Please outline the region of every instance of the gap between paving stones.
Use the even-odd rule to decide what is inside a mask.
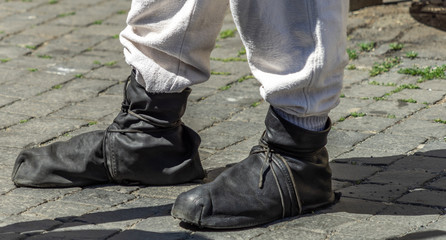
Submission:
[[[30,117],[25,119],[27,122],[33,119],[35,119],[44,118],[53,113],[65,108],[65,107],[72,106],[72,104],[77,104],[85,102],[91,99],[91,98],[88,98],[83,100],[74,102],[70,102],[70,104],[63,106],[62,107],[51,112],[43,116],[37,117],[30,116]],[[95,97],[92,97],[95,98],[101,95],[108,90],[113,87],[120,84],[121,83],[117,82],[97,92]],[[78,78],[74,77],[74,78],[68,80],[60,83],[61,84],[56,84],[63,86],[78,79]],[[4,130],[9,128],[23,123],[19,122],[17,123],[6,126],[0,128],[0,131]],[[22,100],[18,100],[4,105],[0,107],[0,111],[4,108]],[[39,95],[40,95],[53,91],[58,91],[58,89],[55,89],[51,88],[47,90],[38,94]],[[44,144],[53,140],[61,136],[57,136],[53,138],[45,141],[40,144]],[[75,130],[70,130],[64,133],[61,135],[72,132]],[[87,124],[81,125],[81,127],[85,127],[89,125],[89,123],[85,123]],[[93,69],[89,72],[93,71],[96,69]],[[88,72],[84,74],[88,74]]]

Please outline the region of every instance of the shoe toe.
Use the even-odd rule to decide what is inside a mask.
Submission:
[[[181,220],[188,223],[202,227],[203,216],[210,210],[210,199],[208,191],[205,188],[199,187],[191,190],[183,193],[178,196],[173,206],[171,213],[173,217]]]

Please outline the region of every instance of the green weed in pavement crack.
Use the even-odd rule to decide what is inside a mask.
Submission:
[[[222,87],[219,88],[219,90],[223,91],[227,90],[231,88],[231,85],[229,84],[227,85],[226,85]]]
[[[446,120],[444,120],[437,118],[439,119],[435,119],[434,121],[435,123],[439,123],[446,124]]]
[[[358,112],[354,112],[350,113],[350,117],[351,116],[356,118],[357,117],[362,117],[366,116],[366,113]]]
[[[373,77],[383,73],[386,72],[390,71],[390,69],[397,65],[401,62],[401,59],[399,57],[396,57],[392,58],[386,58],[383,62],[379,63],[375,63],[369,73],[371,77]]]
[[[44,54],[41,54],[37,56],[40,58],[47,59],[52,59],[52,56]]]
[[[398,99],[398,101],[400,101],[410,103],[417,103],[417,101],[411,98],[409,99]]]
[[[347,66],[347,70],[355,70],[356,69],[356,65],[352,64],[350,64]]]
[[[228,30],[221,31],[219,35],[220,40],[221,39],[224,39],[232,37],[234,37],[236,32],[237,32],[237,29],[226,29]]]
[[[346,50],[350,60],[353,60],[358,59],[358,52],[357,54],[356,50],[352,49],[348,49]]]
[[[250,105],[252,107],[256,107],[260,105],[261,103],[261,101],[257,101],[259,102],[255,102]]]
[[[242,47],[242,49],[238,51],[237,56],[240,57],[244,55],[246,55],[246,51],[245,47]]]
[[[423,82],[427,80],[440,79],[446,79],[446,75],[445,73],[446,69],[446,65],[441,65],[443,66],[438,66],[432,67],[434,66],[430,66],[423,68],[416,67],[410,68],[403,68],[398,71],[398,73],[403,74],[414,76],[420,76],[420,78],[418,81],[419,83]]]
[[[237,82],[241,83],[242,82],[249,79],[253,79],[256,78],[252,75],[247,75],[242,77],[241,76],[238,80],[237,78]]]
[[[357,45],[360,47],[361,51],[368,52],[372,51],[376,44],[376,43],[372,41],[373,42],[364,42]]]
[[[211,71],[211,75],[219,75],[228,76],[232,74],[229,72],[223,72]]]
[[[417,57],[418,55],[418,53],[414,51],[410,51],[405,53],[407,54],[405,56],[408,58],[413,59]]]
[[[56,16],[58,17],[61,18],[59,17],[64,17],[71,16],[76,14],[76,12],[66,12],[68,13],[63,13]]]
[[[247,59],[238,57],[232,57],[228,58],[209,58],[214,61],[227,62],[247,62]]]
[[[404,46],[404,44],[400,43],[391,43],[389,46],[391,50],[397,51],[401,50]]]

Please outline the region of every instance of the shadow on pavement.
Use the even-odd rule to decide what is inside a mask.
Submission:
[[[80,216],[63,216],[53,219],[47,219],[14,223],[0,228],[0,239],[22,239],[30,236],[34,239],[57,239],[61,238],[72,239],[85,239],[85,235],[90,239],[102,239],[106,238],[111,240],[122,239],[187,239],[193,231],[214,231],[196,228],[182,222],[180,226],[186,230],[182,232],[169,232],[159,233],[150,231],[136,230],[106,229],[94,229],[100,228],[100,224],[165,216],[169,216],[172,204],[166,204],[157,206],[132,208],[90,213]],[[310,218],[318,214],[343,212],[349,214],[358,214],[394,216],[408,216],[439,215],[444,214],[443,208],[430,203],[429,195],[419,195],[417,201],[427,204],[420,204],[406,203],[395,200],[409,193],[402,187],[403,191],[392,198],[379,200],[375,194],[388,194],[380,191],[363,192],[358,195],[353,194],[344,194],[339,203],[326,209],[319,210],[314,213],[281,221],[291,221],[297,218]],[[336,159],[334,163],[347,166],[355,163],[364,166],[380,166],[384,169],[398,161],[404,161],[406,157],[423,157],[425,162],[420,162],[420,169],[426,168],[426,161],[443,161],[445,165],[438,166],[438,176],[444,176],[446,165],[446,149],[418,153],[412,156],[394,156],[370,158],[360,158]],[[394,240],[413,239],[427,239],[446,235],[445,231],[433,230],[413,233]],[[211,170],[209,179],[213,179],[226,168]],[[339,189],[342,192],[351,187],[367,185],[367,181]],[[209,239],[194,233],[194,239],[201,240]],[[79,228],[83,226],[90,229],[74,230],[69,228]],[[349,179],[348,175],[353,173],[346,172],[344,178]],[[387,184],[376,184],[377,188]],[[426,183],[421,183],[418,187],[423,187]],[[386,166],[382,165],[383,162],[388,162]],[[432,162],[430,166],[437,166]]]
[[[427,231],[412,233],[406,235],[402,237],[387,239],[390,240],[413,240],[436,239],[441,239],[440,237],[444,236],[446,235],[446,231],[434,230],[432,231]]]
[[[446,17],[446,4],[444,7],[440,4],[435,4],[431,3],[424,1],[426,2],[413,2],[409,10],[411,16],[416,20],[421,23],[441,30],[446,31],[446,23],[445,25]]]
[[[185,239],[189,238],[190,233],[185,231],[183,232],[155,232],[131,229],[122,231],[121,229],[102,229],[93,226],[100,224],[131,220],[144,219],[154,217],[169,216],[172,204],[168,204],[151,207],[143,207],[91,213],[80,216],[65,216],[57,218],[53,220],[47,219],[14,223],[0,228],[0,239],[21,239],[29,237],[32,239],[105,239],[116,240],[120,239],[124,240],[131,239],[139,240],[146,239]],[[193,239],[202,240],[208,239],[195,234]],[[73,230],[69,228],[78,228],[84,226],[91,229]]]

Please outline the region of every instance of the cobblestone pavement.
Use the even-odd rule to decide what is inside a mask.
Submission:
[[[177,194],[192,188],[197,184],[161,187],[107,185],[82,188],[48,189],[16,188],[9,179],[13,164],[19,150],[70,138],[80,133],[105,128],[119,111],[123,84],[130,70],[123,60],[122,51],[117,35],[124,26],[130,0],[5,0],[0,3],[0,239],[304,239],[446,239],[446,120],[446,82],[442,65],[446,64],[446,32],[417,23],[410,15],[408,2],[368,8],[350,13],[348,27],[350,64],[345,71],[345,82],[340,105],[330,113],[335,126],[330,134],[328,147],[331,157],[335,190],[344,193],[340,203],[327,209],[263,226],[236,231],[210,231],[191,228],[172,218],[169,213]],[[263,119],[268,106],[258,95],[259,84],[250,75],[238,34],[231,36],[235,26],[228,15],[212,57],[212,75],[210,81],[194,88],[184,121],[202,135],[201,160],[211,179],[228,164],[237,162],[246,156],[251,146],[255,144],[263,130]]]

